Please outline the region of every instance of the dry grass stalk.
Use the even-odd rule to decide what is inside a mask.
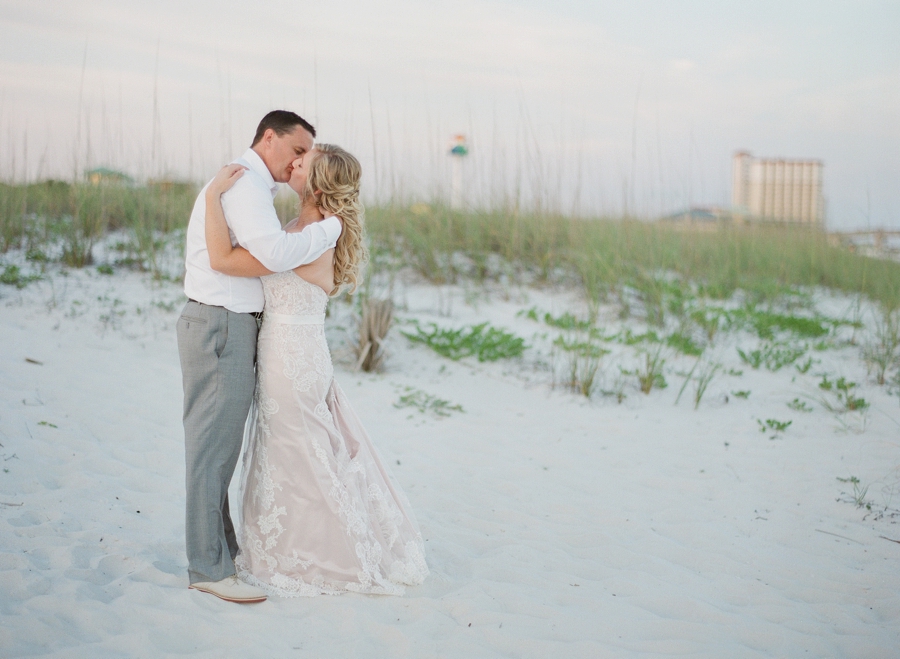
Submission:
[[[900,366],[900,310],[882,308],[876,315],[873,339],[863,346],[863,357],[870,369],[874,370],[876,380],[879,385],[884,385],[887,380],[886,373],[896,366]]]
[[[382,364],[385,357],[383,342],[391,326],[393,318],[393,304],[392,300],[366,299],[361,302],[361,316],[359,324],[359,336],[355,350],[357,358],[356,369],[370,372],[378,370]]]

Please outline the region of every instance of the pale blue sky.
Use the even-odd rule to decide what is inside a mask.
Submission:
[[[760,156],[823,159],[829,226],[900,226],[900,2],[614,2],[473,0],[451,3],[393,0],[389,2],[229,2],[0,0],[0,177],[70,176],[87,166],[110,165],[142,177],[167,174],[203,179],[246,146],[261,115],[277,106],[297,110],[318,124],[321,140],[339,143],[357,153],[365,166],[367,198],[423,198],[447,192],[446,142],[455,131],[468,134],[473,149],[466,165],[467,196],[475,203],[539,203],[568,212],[619,214],[625,209],[648,217],[694,205],[730,203],[731,153],[745,148]]]

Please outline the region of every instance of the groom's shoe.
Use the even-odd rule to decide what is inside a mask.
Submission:
[[[189,588],[212,594],[224,600],[232,602],[245,603],[261,602],[267,599],[265,592],[260,589],[245,583],[239,580],[235,574],[222,580],[215,582],[199,582],[191,584]]]

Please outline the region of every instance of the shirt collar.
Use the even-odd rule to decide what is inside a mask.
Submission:
[[[268,168],[262,159],[252,148],[248,148],[242,157],[247,163],[253,171],[260,175],[268,186],[274,198],[278,190],[278,186]]]

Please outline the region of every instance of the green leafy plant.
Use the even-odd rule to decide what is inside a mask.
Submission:
[[[853,503],[859,508],[865,507],[870,511],[872,507],[871,502],[866,501],[866,497],[868,490],[868,486],[862,486],[859,478],[855,476],[851,476],[846,478],[837,477],[837,480],[842,483],[850,483],[853,487],[853,492],[849,495]]]
[[[424,414],[429,413],[437,417],[446,417],[450,416],[452,412],[464,412],[463,406],[457,404],[453,404],[448,401],[427,393],[421,390],[406,386],[405,391],[393,405],[397,408],[413,408]]]
[[[792,346],[786,344],[772,343],[766,342],[758,349],[747,351],[738,348],[737,351],[742,361],[755,369],[759,369],[763,365],[770,371],[775,372],[786,366],[791,364],[805,354],[806,347]]]
[[[769,418],[764,421],[756,419],[762,433],[773,432],[769,439],[775,439],[787,430],[787,429],[792,423],[792,421],[781,421]]]
[[[869,407],[869,403],[863,398],[855,394],[858,387],[857,383],[849,381],[842,376],[833,381],[829,379],[827,375],[823,375],[822,379],[818,385],[819,389],[832,395],[835,401],[834,403],[830,403],[823,398],[823,403],[829,411],[836,412],[843,412],[864,411]]]
[[[0,283],[14,286],[19,289],[23,288],[33,281],[37,281],[41,279],[41,275],[24,275],[18,266],[14,265],[6,265],[2,273],[0,273]]]
[[[828,326],[841,322],[819,317],[812,318],[782,314],[746,307],[734,311],[730,317],[733,324],[751,329],[762,339],[774,339],[777,333],[782,332],[805,338],[816,338],[827,335],[830,330]]]
[[[739,390],[730,392],[736,397],[744,399],[748,399],[751,393],[751,390]]]
[[[754,369],[759,369],[764,361],[764,356],[762,351],[758,349],[746,352],[738,347],[737,351],[742,361]]]
[[[806,350],[805,346],[796,346],[772,344],[767,347],[767,351],[765,357],[765,364],[767,369],[774,372],[779,370],[783,367],[791,364],[804,355]]]
[[[615,340],[622,344],[631,346],[646,343],[660,343],[660,338],[653,330],[639,334],[634,334],[630,328],[626,328],[624,331],[614,337]]]
[[[502,329],[489,326],[487,322],[457,329],[442,328],[432,323],[429,331],[415,323],[415,333],[402,332],[410,341],[423,343],[442,356],[455,360],[470,356],[474,356],[481,362],[517,357],[523,353],[526,347],[524,339]]]
[[[535,306],[525,311],[520,311],[516,316],[524,316],[532,320],[539,321],[543,321],[546,325],[560,329],[569,330],[577,330],[586,331],[591,329],[592,323],[588,320],[582,320],[567,312],[559,316],[554,316],[548,312],[541,313]]]
[[[680,332],[675,332],[666,337],[666,345],[684,354],[694,356],[699,356],[703,353],[704,348],[696,343],[690,336]]]
[[[813,364],[819,360],[815,360],[811,357],[807,357],[807,359],[802,362],[795,364],[795,369],[801,374],[805,374],[809,371]]]
[[[792,410],[803,412],[812,412],[813,408],[804,401],[802,401],[798,398],[796,398],[786,404]]]

